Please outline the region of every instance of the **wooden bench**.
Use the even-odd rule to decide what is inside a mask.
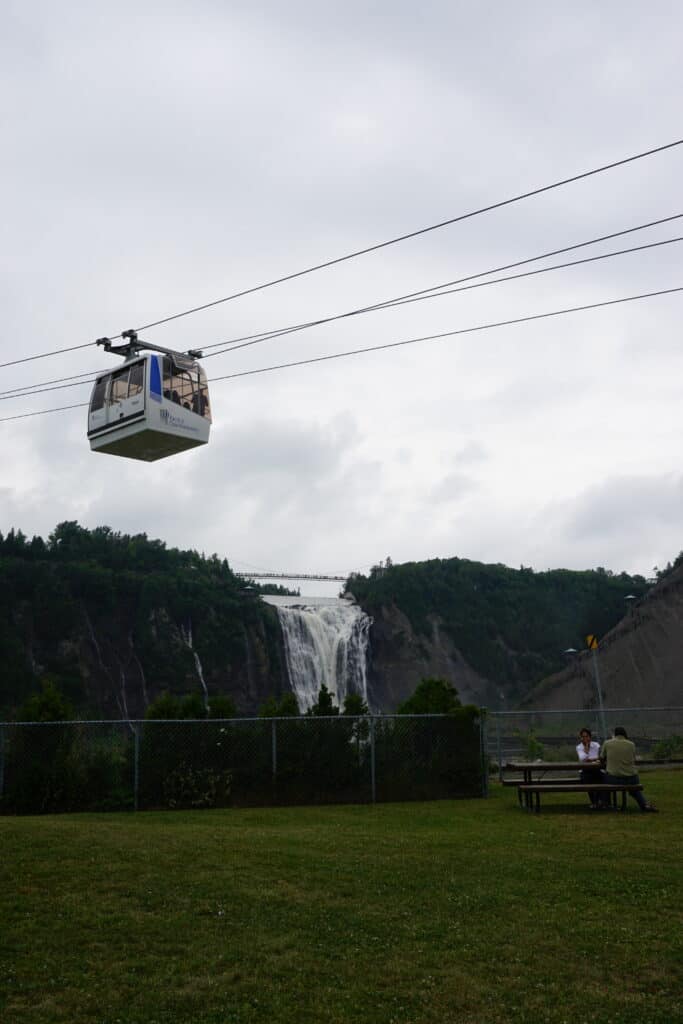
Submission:
[[[533,780],[529,784],[539,785],[560,784],[570,784],[570,783],[566,775],[563,776],[545,777]],[[511,779],[503,778],[500,783],[506,787],[514,786],[518,787],[524,784],[523,780],[517,779]]]
[[[566,774],[565,776],[545,777],[534,780],[529,784],[533,785],[546,787],[550,785],[569,785]],[[508,779],[504,778],[500,781],[503,787],[516,787],[517,791],[518,801],[521,807],[525,807],[525,802],[522,791],[523,782],[519,779]]]
[[[531,783],[522,783],[518,785],[518,796],[520,804],[530,811],[540,812],[540,798],[542,793],[570,793],[575,792],[590,793],[594,792],[606,794],[609,798],[611,807],[617,808],[617,795],[621,793],[621,811],[625,811],[627,794],[643,790],[643,785],[600,784],[584,783],[571,783],[552,781],[540,781]]]

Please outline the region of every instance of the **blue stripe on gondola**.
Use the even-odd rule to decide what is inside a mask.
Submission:
[[[150,398],[161,403],[162,395],[161,376],[158,357],[153,355],[150,359]]]

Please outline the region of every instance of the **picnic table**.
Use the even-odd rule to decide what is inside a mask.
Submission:
[[[542,780],[550,772],[566,773],[571,772],[578,774],[582,767],[599,767],[599,761],[583,762],[575,760],[556,762],[538,760],[534,761],[518,761],[508,762],[504,767],[505,771],[523,772],[523,782],[529,784],[534,781],[534,774],[538,780]]]
[[[608,797],[611,805],[616,809],[617,805],[617,796],[621,793],[621,810],[625,811],[627,794],[644,788],[640,785],[630,785],[610,783],[581,783],[579,773],[582,769],[601,766],[599,761],[571,761],[553,762],[538,760],[509,762],[504,767],[504,771],[521,774],[522,778],[502,779],[503,785],[517,785],[518,803],[526,810],[540,812],[541,806],[541,796],[549,793],[592,792],[601,793]],[[575,775],[573,781],[568,773]]]

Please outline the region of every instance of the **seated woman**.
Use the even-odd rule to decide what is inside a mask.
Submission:
[[[578,757],[583,766],[580,773],[581,782],[587,784],[592,782],[599,784],[604,783],[604,776],[599,764],[600,752],[600,746],[597,742],[592,740],[591,730],[587,728],[582,728],[579,735],[580,741],[576,748]],[[595,808],[606,806],[600,794],[595,791],[589,791],[588,795],[591,806]]]

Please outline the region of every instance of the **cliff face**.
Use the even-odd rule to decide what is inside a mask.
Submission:
[[[608,707],[675,707],[683,705],[683,565],[654,586],[626,615],[621,621],[600,640],[597,658],[604,705]],[[525,697],[522,706],[553,709],[570,708],[593,708],[597,702],[593,655],[587,649],[575,657],[565,670],[546,678]]]
[[[188,582],[142,573],[112,573],[104,575],[97,588],[83,586],[83,574],[58,565],[0,561],[0,654],[4,671],[0,674],[0,717],[14,717],[29,696],[46,680],[56,685],[78,714],[93,718],[143,718],[148,705],[164,692],[181,698],[193,693],[209,701],[218,696],[231,697],[239,713],[254,713],[272,695],[277,697],[289,688],[277,612],[254,596],[242,596],[219,580],[206,587],[200,586],[195,573],[185,573]]]
[[[416,634],[407,616],[395,606],[382,606],[376,611],[370,634],[370,662],[368,672],[368,688],[371,705],[390,713],[412,694],[422,679],[432,677],[445,678],[455,686],[462,702],[486,706],[500,703],[494,684],[470,667],[442,625],[438,615],[429,615],[430,635]]]
[[[643,595],[648,589],[647,580],[601,569],[577,572],[563,569],[536,573],[525,567],[515,570],[499,564],[490,565],[457,558],[375,566],[367,576],[355,575],[348,580],[348,588],[364,610],[375,620],[370,636],[372,654],[370,669],[371,696],[377,705],[392,711],[427,676],[444,677],[457,687],[463,700],[479,703],[494,709],[516,707],[534,684],[563,666],[562,651],[570,645],[578,647],[587,630],[605,634],[621,618],[627,594]]]
[[[272,693],[278,694],[287,688],[280,651],[269,642],[265,619],[269,613],[231,628],[230,649],[218,661],[195,647],[192,633],[201,629],[201,620],[175,622],[166,608],[160,607],[150,612],[150,630],[154,639],[153,646],[140,644],[134,632],[121,623],[93,624],[86,608],[82,609],[81,629],[62,643],[56,653],[58,658],[72,661],[82,682],[84,703],[104,717],[143,718],[147,706],[165,692],[178,695],[198,693],[208,697],[229,696],[241,713],[254,713]],[[46,668],[33,658],[38,676]],[[273,622],[270,627],[277,632],[277,623]]]

